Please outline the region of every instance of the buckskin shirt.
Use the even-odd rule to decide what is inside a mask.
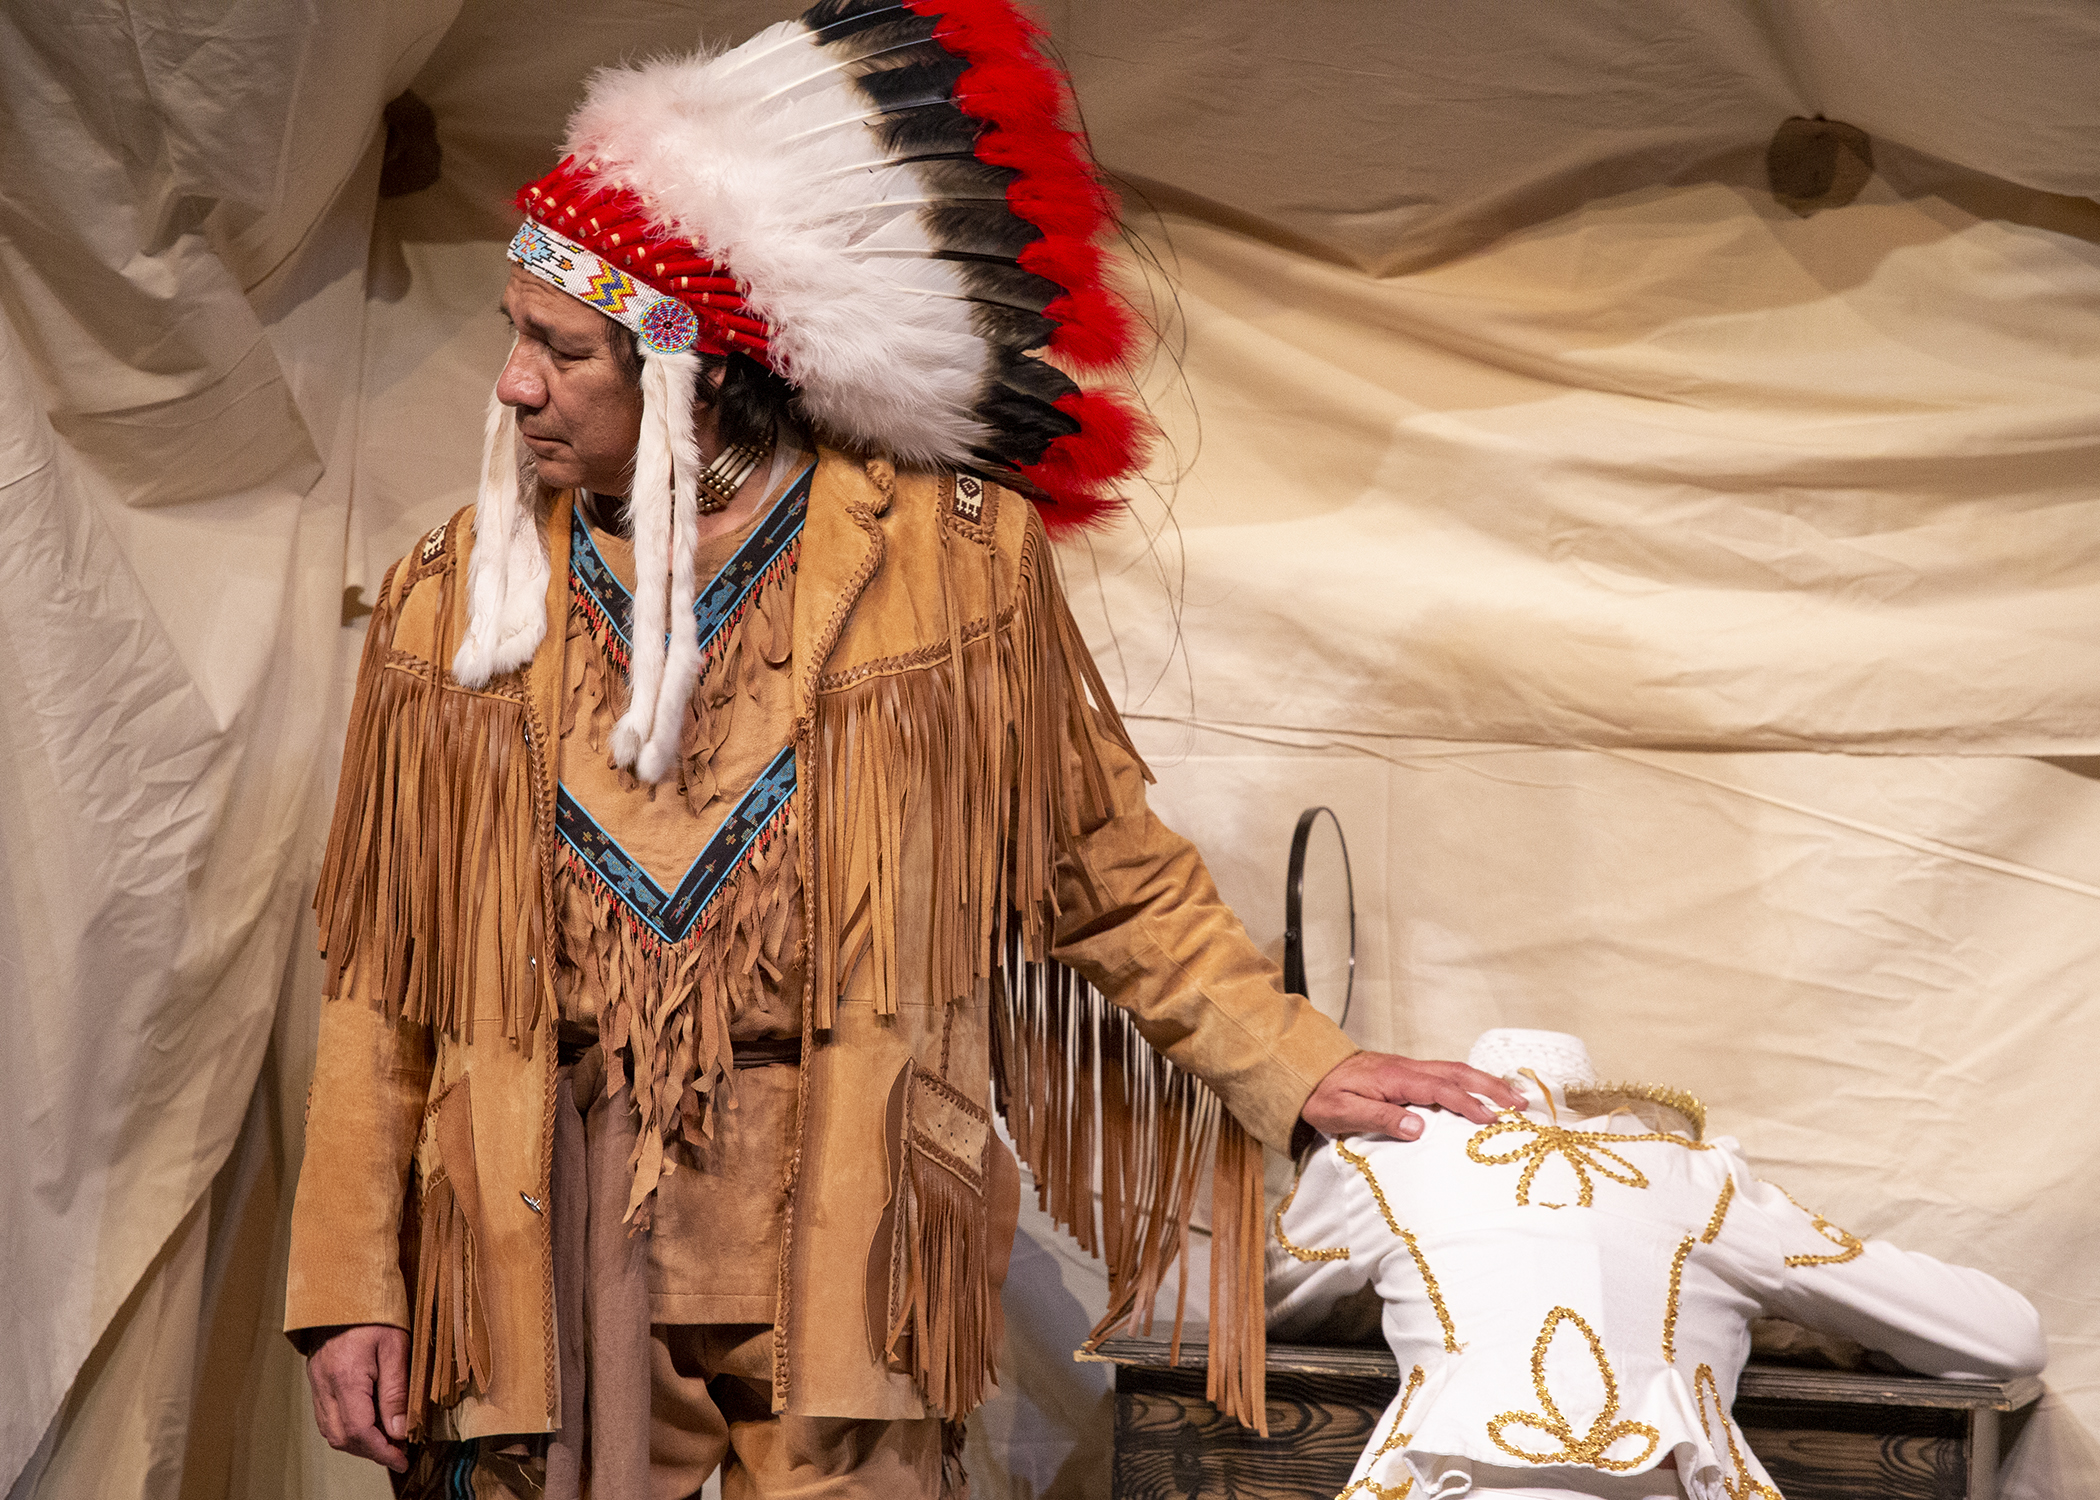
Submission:
[[[909,472],[827,451],[816,456],[792,550],[755,563],[761,586],[736,606],[687,726],[679,772],[649,793],[605,769],[601,753],[622,559],[614,539],[574,529],[567,495],[546,514],[548,634],[528,665],[469,691],[447,673],[465,623],[471,513],[434,530],[389,574],[370,628],[318,904],[329,979],[288,1268],[287,1330],[371,1322],[411,1329],[411,1410],[421,1437],[551,1432],[561,1415],[551,1178],[563,1031],[594,1022],[638,1097],[630,1214],[652,1228],[652,1304],[676,1319],[772,1318],[776,1412],[850,1418],[960,1417],[982,1399],[996,1348],[998,1282],[1015,1210],[1012,1166],[990,1125],[993,1065],[1022,1108],[1081,1064],[1068,1011],[1009,1007],[998,956],[1009,919],[1033,954],[1070,964],[1128,1013],[1149,1043],[1213,1088],[1252,1137],[1283,1150],[1316,1082],[1355,1048],[1278,978],[1221,901],[1195,850],[1145,810],[1142,768],[1066,611],[1040,521],[1019,497],[964,476]],[[1014,1131],[1037,1171],[1080,1171],[1162,1124],[1156,1111],[1118,1124],[1089,1119]],[[651,820],[726,825],[742,809],[761,828],[715,886],[692,886]],[[696,1244],[692,1218],[711,1191],[740,1203],[736,1247]],[[723,1153],[766,1118],[785,1122],[777,1156],[753,1173]],[[799,1065],[737,1069],[738,1045],[800,1038]],[[773,1298],[743,1262],[764,1246]],[[740,549],[782,516],[777,504],[731,547]],[[760,1183],[777,1181],[777,1228]]]

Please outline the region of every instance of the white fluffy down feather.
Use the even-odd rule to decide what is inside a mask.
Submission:
[[[867,105],[850,79],[799,22],[785,22],[721,56],[677,59],[599,73],[571,122],[566,148],[602,179],[632,189],[669,228],[699,241],[745,283],[747,305],[770,325],[773,361],[800,391],[807,415],[834,435],[910,462],[958,462],[988,437],[972,410],[987,378],[988,350],[973,330],[964,286],[951,263],[925,258],[929,246],[914,217],[897,213],[900,168],[888,164],[866,124]]]

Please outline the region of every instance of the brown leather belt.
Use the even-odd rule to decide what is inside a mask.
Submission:
[[[733,1067],[741,1069],[780,1065],[799,1065],[802,1057],[802,1040],[798,1037],[752,1039],[748,1041],[732,1041]]]
[[[799,1066],[802,1055],[802,1042],[799,1036],[732,1041],[732,1061],[736,1069],[786,1065]],[[557,1035],[557,1060],[563,1066],[575,1065],[598,1041],[595,1027],[565,1019],[559,1025]]]

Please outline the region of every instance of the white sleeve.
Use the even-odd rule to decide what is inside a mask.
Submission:
[[[1745,1203],[1775,1235],[1784,1264],[1774,1288],[1764,1298],[1767,1311],[1811,1329],[1843,1335],[1920,1373],[1949,1378],[2006,1379],[2040,1373],[2047,1356],[2038,1313],[2022,1295],[1980,1270],[1950,1265],[1882,1241],[1865,1242],[1796,1204],[1781,1190],[1740,1171]]]
[[[1343,1170],[1330,1143],[1323,1141],[1307,1155],[1296,1182],[1271,1217],[1266,1264],[1267,1327],[1271,1337],[1286,1340],[1302,1336],[1319,1326],[1343,1298],[1371,1283],[1378,1269],[1379,1257],[1373,1244],[1352,1242],[1351,1224],[1362,1215],[1356,1197],[1367,1197],[1357,1173]]]

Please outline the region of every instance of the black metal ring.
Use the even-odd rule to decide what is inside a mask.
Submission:
[[[1306,982],[1303,946],[1303,889],[1305,865],[1311,831],[1318,817],[1324,813],[1333,824],[1343,861],[1349,920],[1349,953],[1348,976],[1339,1024],[1346,1024],[1352,1001],[1357,954],[1356,921],[1353,887],[1353,874],[1338,816],[1328,807],[1318,806],[1303,810],[1296,824],[1287,867],[1283,974],[1286,988],[1294,994],[1306,994]]]

